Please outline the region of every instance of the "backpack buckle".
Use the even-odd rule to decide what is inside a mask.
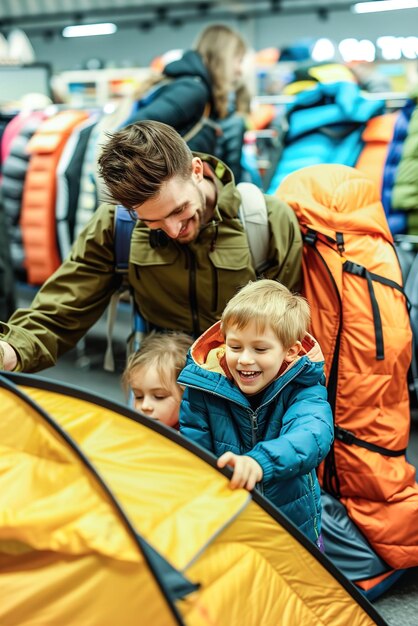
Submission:
[[[335,438],[344,443],[348,445],[352,445],[354,442],[356,438],[354,434],[352,432],[342,428],[338,426],[335,426]]]
[[[314,246],[317,240],[318,236],[317,232],[312,229],[308,229],[306,233],[303,236],[304,242],[311,246]]]

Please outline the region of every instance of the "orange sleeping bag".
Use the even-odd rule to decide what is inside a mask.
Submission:
[[[31,156],[30,162],[25,181],[21,213],[21,224],[23,241],[25,253],[25,263],[28,283],[37,285],[42,284],[57,268],[61,261],[57,242],[55,209],[56,201],[56,170],[61,154],[70,135],[75,126],[88,118],[88,113],[84,111],[67,110],[59,113],[43,122],[28,143],[27,149]]]
[[[401,272],[377,188],[363,173],[344,165],[319,165],[301,169],[284,179],[276,194],[296,211],[304,238],[303,262],[304,294],[311,305],[313,334],[319,342],[325,357],[329,400],[333,408],[335,425],[335,441],[332,450],[319,472],[321,482],[326,491],[339,498],[349,515],[377,553],[391,568],[400,569],[418,565],[418,486],[415,480],[415,468],[406,461],[405,452],[408,443],[410,420],[407,374],[410,365],[412,337],[405,297],[403,293]]]

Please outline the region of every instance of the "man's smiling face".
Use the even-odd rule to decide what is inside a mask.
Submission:
[[[169,238],[177,240],[181,244],[190,243],[196,239],[203,224],[206,207],[206,199],[199,186],[202,179],[201,175],[196,173],[194,168],[189,179],[184,180],[180,177],[174,177],[164,182],[158,195],[133,208],[139,219],[143,221],[150,229],[160,229],[166,233]]]

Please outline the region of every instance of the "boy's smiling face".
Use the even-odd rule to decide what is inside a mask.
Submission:
[[[226,332],[226,361],[234,381],[243,393],[249,395],[256,394],[265,388],[275,379],[284,360],[290,362],[295,359],[299,351],[298,343],[286,350],[270,326],[266,325],[262,332],[253,321],[240,330],[235,324],[228,328]]]

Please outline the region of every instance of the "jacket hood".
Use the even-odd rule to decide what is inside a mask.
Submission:
[[[196,340],[190,349],[189,362],[192,366],[192,368],[196,373],[196,367],[201,369],[204,376],[206,378],[205,372],[211,372],[218,376],[233,381],[227,365],[225,355],[225,340],[220,328],[220,321],[213,325]],[[297,359],[289,364],[284,364],[278,372],[276,380],[284,376],[303,359],[304,363],[303,373],[298,374],[298,383],[303,384],[311,385],[315,382],[320,380],[323,375],[323,366],[324,358],[318,342],[311,335],[306,334],[302,342],[302,347]],[[182,377],[182,382],[187,382],[187,376]]]
[[[202,58],[198,52],[191,50],[185,52],[181,58],[166,65],[164,69],[164,74],[170,78],[193,77],[198,77],[205,83],[211,95],[212,91],[212,83],[209,72],[203,62]]]

